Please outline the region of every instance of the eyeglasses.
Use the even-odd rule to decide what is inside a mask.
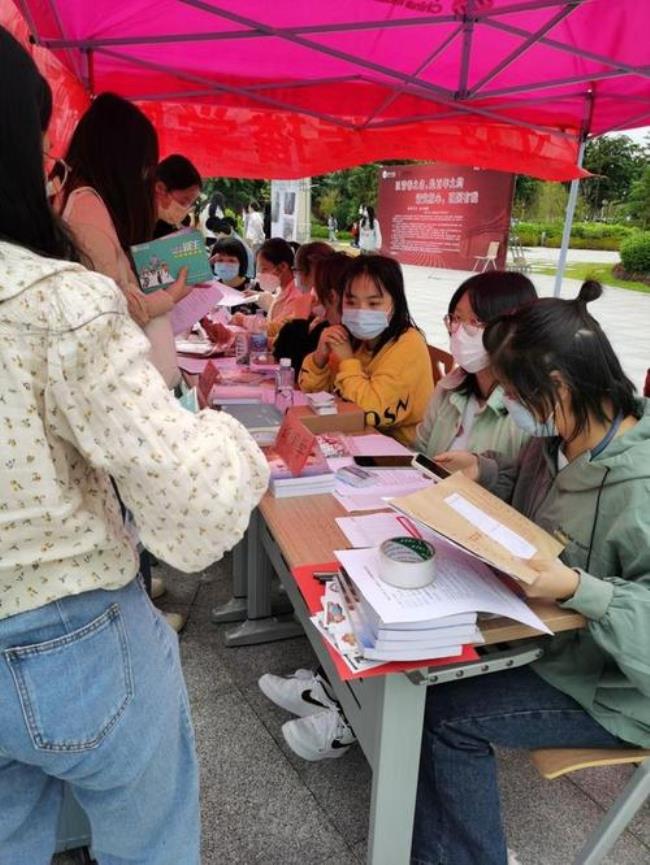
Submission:
[[[470,319],[466,321],[462,320],[453,314],[448,314],[443,317],[443,321],[450,335],[456,333],[461,325],[463,326],[467,334],[471,336],[476,335],[485,328],[485,324],[479,320],[475,318]]]

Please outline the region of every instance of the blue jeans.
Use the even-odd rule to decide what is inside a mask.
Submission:
[[[64,598],[39,609],[0,620],[0,860],[3,865],[49,865],[54,848],[64,782],[68,782],[91,822],[94,853],[101,865],[199,865],[199,833],[198,776],[194,738],[187,695],[180,666],[177,637],[149,601],[139,580],[117,591],[98,590]]]
[[[528,667],[428,688],[412,849],[412,865],[507,865],[507,849],[501,817],[495,758],[492,745],[509,748],[532,749],[547,747],[626,747],[625,743],[608,732],[591,718],[574,700],[545,682]]]

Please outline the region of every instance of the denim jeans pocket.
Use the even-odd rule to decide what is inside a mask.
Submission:
[[[41,643],[7,649],[3,654],[10,668],[20,701],[26,726],[33,745],[38,750],[54,752],[79,752],[96,748],[119,721],[133,696],[133,677],[126,633],[118,604],[113,604],[102,614],[81,628],[61,637]]]

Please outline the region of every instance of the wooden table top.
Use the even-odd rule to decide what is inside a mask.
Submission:
[[[334,518],[349,515],[332,495],[300,496],[285,498],[276,498],[267,492],[260,505],[260,510],[289,567],[293,568],[301,565],[326,563],[334,560],[334,550],[350,548],[349,542],[336,523]],[[586,626],[584,617],[573,611],[562,609],[552,601],[533,599],[528,601],[531,608],[554,633]],[[538,631],[509,619],[500,617],[481,622],[481,630],[487,644],[491,644],[527,638],[538,635]]]

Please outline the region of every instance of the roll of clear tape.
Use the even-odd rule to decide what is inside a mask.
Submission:
[[[380,576],[383,581],[395,587],[409,589],[421,588],[431,583],[435,573],[435,548],[425,540],[405,536],[388,539],[381,544],[379,549],[380,561]]]

